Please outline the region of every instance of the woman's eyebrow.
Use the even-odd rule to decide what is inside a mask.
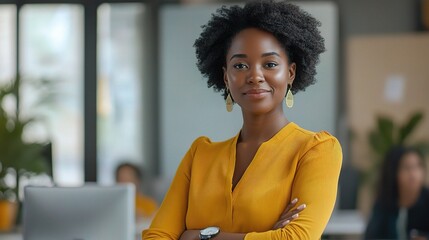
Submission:
[[[266,52],[268,53],[264,53],[263,52],[262,57],[265,57],[275,55],[279,57],[281,56],[277,53],[275,52]]]
[[[235,54],[231,56],[230,61],[234,58],[247,58],[247,55],[245,54]],[[266,52],[268,53],[264,53],[260,56],[265,57],[274,55],[280,57],[280,55],[278,53],[274,52]]]
[[[230,62],[233,58],[247,58],[247,55],[245,54],[236,54],[232,55],[232,57],[230,58]]]

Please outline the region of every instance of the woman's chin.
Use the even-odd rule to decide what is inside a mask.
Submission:
[[[244,108],[242,108],[242,110],[244,114],[257,115],[264,115],[272,113],[275,109],[270,107],[262,106],[248,106]]]

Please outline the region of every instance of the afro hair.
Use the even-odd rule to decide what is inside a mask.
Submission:
[[[193,45],[196,49],[197,65],[198,69],[207,80],[208,88],[212,87],[217,91],[222,91],[225,98],[226,96],[226,87],[223,78],[223,72],[222,67],[226,66],[226,55],[232,40],[239,32],[247,28],[256,28],[270,33],[274,35],[284,48],[290,61],[296,63],[296,76],[291,90],[294,94],[299,91],[304,91],[306,87],[315,83],[316,66],[319,61],[319,55],[325,51],[324,40],[318,29],[320,22],[297,6],[284,2],[278,2],[271,0],[251,1],[243,6],[233,6],[229,7],[223,6],[217,10],[207,24],[202,26],[203,31]]]

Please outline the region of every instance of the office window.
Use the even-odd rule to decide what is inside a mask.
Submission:
[[[11,80],[15,76],[16,70],[16,9],[15,5],[0,5],[0,84]]]
[[[97,69],[98,94],[97,99],[97,131],[98,181],[102,183],[112,183],[114,179],[114,168],[122,161],[130,161],[139,165],[143,163],[142,141],[144,120],[142,116],[142,93],[143,69],[144,63],[143,58],[144,28],[142,24],[145,11],[144,3],[123,3],[109,4],[101,4],[98,10],[98,30],[97,49],[98,53],[97,60],[98,64]]]
[[[83,72],[84,63],[83,54],[84,49],[83,44],[83,7],[79,5],[65,4],[29,4],[23,6],[20,12],[20,73],[22,77],[21,100],[21,114],[25,117],[35,116],[43,120],[28,127],[24,137],[29,140],[40,141],[48,141],[52,142],[53,166],[53,173],[55,182],[60,185],[78,185],[84,182],[83,153]],[[47,80],[47,84],[39,84],[43,80]]]

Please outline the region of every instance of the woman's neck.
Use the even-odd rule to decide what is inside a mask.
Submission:
[[[399,206],[402,207],[409,208],[414,205],[417,201],[420,195],[420,190],[413,189],[407,188],[400,188],[399,191]]]
[[[261,143],[266,141],[270,139],[286,125],[289,123],[286,117],[284,116],[283,111],[275,111],[270,113],[261,115],[249,114],[243,112],[243,126],[241,130],[240,138],[240,142],[248,142]]]

